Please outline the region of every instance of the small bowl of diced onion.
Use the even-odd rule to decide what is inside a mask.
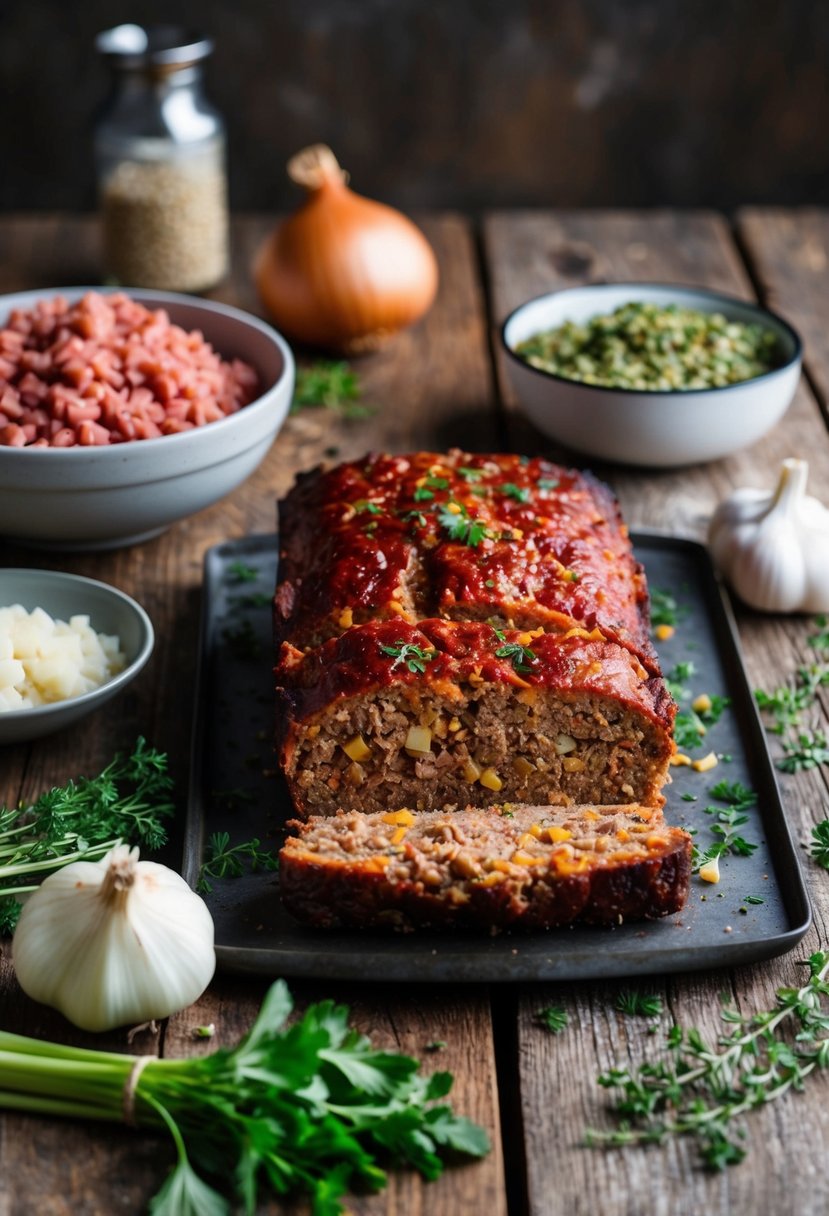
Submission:
[[[673,467],[718,459],[754,443],[779,422],[794,396],[800,373],[803,346],[797,332],[781,317],[752,303],[705,289],[659,284],[618,283],[594,285],[548,293],[519,306],[505,321],[501,334],[508,380],[528,415],[545,434],[576,451],[613,462],[652,467]]]
[[[0,568],[0,745],[24,742],[70,726],[114,697],[137,676],[149,659],[154,645],[153,625],[143,608],[128,595],[100,581],[50,570]]]

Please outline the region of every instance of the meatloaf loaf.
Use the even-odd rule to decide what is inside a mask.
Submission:
[[[354,809],[373,811],[404,805],[420,810],[511,801],[541,804],[616,803],[658,805],[667,776],[674,709],[649,639],[647,589],[611,492],[591,477],[535,459],[455,453],[373,457],[304,477],[281,506],[281,566],[275,601],[275,630],[281,645],[275,679],[280,700],[278,747],[295,806],[302,815]]]
[[[291,824],[298,834],[287,841],[280,858],[280,883],[285,904],[299,919],[321,927],[350,926],[422,927],[463,926],[479,928],[552,928],[578,921],[615,925],[627,919],[656,918],[679,911],[687,896],[691,867],[691,838],[682,830],[666,826],[659,808],[595,806],[570,809],[503,805],[490,808],[414,814],[408,809],[382,813],[345,812]]]

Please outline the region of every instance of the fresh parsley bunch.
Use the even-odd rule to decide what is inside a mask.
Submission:
[[[268,992],[254,1026],[236,1047],[197,1058],[141,1061],[136,1081],[137,1057],[65,1047],[0,1032],[0,1105],[114,1122],[130,1119],[139,1127],[169,1131],[176,1148],[177,1164],[150,1205],[151,1216],[227,1216],[232,1209],[227,1196],[249,1214],[269,1194],[304,1194],[311,1199],[313,1216],[341,1216],[343,1193],[355,1187],[375,1191],[386,1185],[385,1163],[412,1165],[428,1180],[440,1176],[447,1152],[482,1157],[491,1147],[485,1131],[440,1101],[452,1087],[451,1073],[420,1076],[416,1059],[378,1049],[348,1024],[348,1008],[326,1001],[310,1006],[298,1020],[287,1026],[293,1003],[284,981],[277,981]]]

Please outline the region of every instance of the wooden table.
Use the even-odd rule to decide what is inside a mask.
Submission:
[[[186,780],[202,557],[207,547],[224,539],[273,530],[275,499],[300,471],[329,456],[354,457],[370,447],[400,450],[453,445],[558,453],[522,419],[506,385],[497,351],[496,326],[512,307],[543,290],[602,279],[657,280],[702,284],[768,303],[788,316],[806,337],[806,374],[792,408],[771,436],[728,461],[677,472],[648,473],[599,469],[614,483],[630,525],[658,526],[678,535],[701,536],[711,507],[733,486],[769,485],[778,462],[790,453],[809,457],[812,492],[829,500],[829,447],[825,427],[829,390],[829,215],[813,211],[746,211],[733,224],[715,213],[503,213],[486,216],[479,231],[457,214],[422,218],[443,271],[439,300],[425,322],[359,366],[365,399],[378,409],[366,422],[344,422],[324,410],[308,410],[290,418],[263,466],[237,493],[143,546],[109,554],[68,556],[6,548],[3,564],[57,567],[109,581],[139,598],[154,619],[158,644],[149,668],[113,708],[62,734],[28,747],[0,749],[0,799],[25,800],[73,775],[94,772],[140,731],[169,753],[181,789]],[[485,1161],[453,1170],[429,1187],[409,1173],[394,1175],[386,1193],[350,1204],[357,1216],[551,1216],[716,1213],[733,1215],[789,1212],[817,1216],[829,1210],[829,1076],[811,1078],[805,1094],[787,1098],[751,1117],[748,1159],[721,1176],[699,1171],[691,1144],[600,1152],[579,1147],[584,1127],[603,1123],[603,1096],[595,1076],[618,1058],[638,1061],[654,1042],[646,1023],[614,1012],[619,983],[599,982],[521,987],[424,988],[293,983],[299,1001],[328,994],[351,1003],[359,1025],[385,1044],[421,1055],[430,1041],[446,1041],[438,1063],[455,1073],[454,1106],[488,1127],[496,1147]],[[172,1160],[167,1144],[131,1132],[3,1115],[0,1119],[0,1216],[92,1216],[142,1212]],[[794,954],[762,966],[668,978],[646,987],[662,993],[668,1017],[715,1035],[723,989],[747,1012],[769,1007],[776,987],[801,975],[796,962],[829,938],[829,875],[805,858],[804,867],[815,911],[815,928]],[[96,228],[91,219],[20,216],[0,223],[0,291],[96,281]],[[184,1056],[235,1041],[251,1022],[265,986],[219,977],[199,1003],[137,1039],[134,1050]],[[782,683],[807,656],[808,621],[741,614],[740,623],[751,683],[768,689]],[[92,1041],[22,995],[14,981],[5,942],[0,950],[0,1023],[6,1029],[79,1042]],[[798,841],[827,813],[826,770],[782,778],[787,811]],[[257,311],[247,267],[269,221],[248,216],[235,222],[234,275],[216,297]],[[570,1029],[554,1037],[534,1023],[536,1011],[551,1001],[569,1010]],[[209,1047],[193,1039],[193,1028],[212,1021],[218,1032]],[[123,1032],[95,1038],[96,1045],[125,1050]]]

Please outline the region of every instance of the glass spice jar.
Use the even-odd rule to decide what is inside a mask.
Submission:
[[[103,32],[96,39],[97,49],[106,57],[113,71],[113,90],[95,126],[94,146],[102,227],[104,272],[108,280],[127,286],[198,292],[214,286],[227,273],[229,250],[225,133],[222,118],[203,95],[203,65],[213,48],[212,40],[175,26],[144,27],[128,24]]]

